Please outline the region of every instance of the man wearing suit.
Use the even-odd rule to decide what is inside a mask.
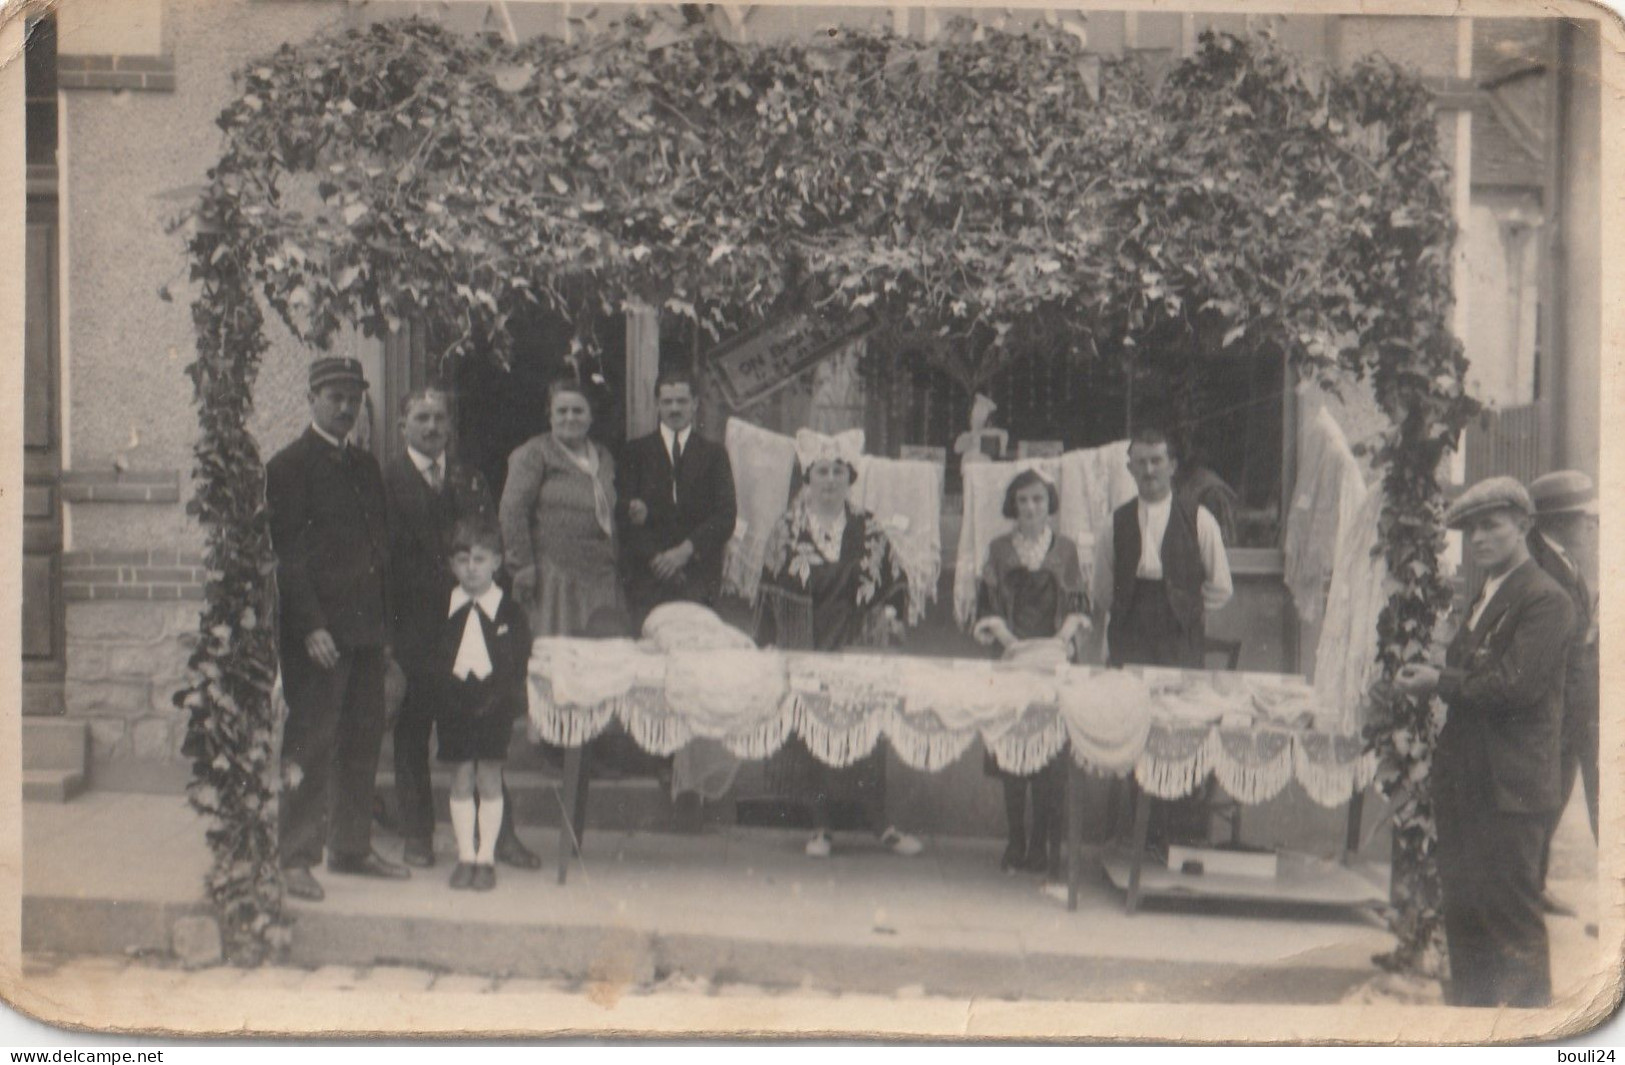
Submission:
[[[394,731],[394,764],[404,862],[410,866],[431,867],[434,863],[433,840],[434,818],[429,769],[429,744],[435,716],[432,679],[424,674],[456,583],[449,565],[453,529],[459,520],[483,518],[496,522],[496,507],[483,477],[471,468],[450,460],[446,450],[452,430],[446,394],[436,389],[419,389],[403,398],[400,408],[400,429],[407,447],[384,467],[384,484],[390,515],[390,600],[394,655],[407,679],[407,692]],[[504,801],[504,818],[495,853],[500,861],[524,868],[540,868],[540,858],[528,850],[512,831],[512,804]]]
[[[1588,555],[1588,540],[1598,512],[1594,482],[1580,470],[1563,470],[1544,475],[1531,482],[1528,489],[1535,511],[1535,525],[1526,538],[1532,559],[1567,592],[1576,613],[1574,632],[1567,649],[1564,685],[1564,707],[1560,749],[1561,771],[1558,805],[1552,816],[1541,865],[1543,888],[1550,855],[1551,841],[1572,792],[1577,773],[1582,780],[1594,839],[1598,831],[1599,717],[1599,656],[1592,595],[1579,562]],[[1571,910],[1544,892],[1541,900],[1548,913],[1572,914]]]
[[[279,645],[284,692],[289,708],[281,754],[282,784],[279,812],[279,847],[286,891],[293,897],[319,901],[325,893],[310,871],[326,851],[328,872],[397,879],[409,876],[407,868],[386,861],[373,852],[370,837],[374,780],[385,719],[384,683],[387,636],[386,586],[388,543],[386,500],[379,466],[369,453],[346,443],[367,386],[358,360],[325,357],[313,363],[309,373],[310,429],[267,462],[267,501],[270,531],[278,561]]]
[[[1558,803],[1565,650],[1573,630],[1574,609],[1568,596],[1530,557],[1526,539],[1534,510],[1526,489],[1511,477],[1494,477],[1471,487],[1446,512],[1447,525],[1463,530],[1483,580],[1464,621],[1447,648],[1443,669],[1423,664],[1404,665],[1394,681],[1402,692],[1423,697],[1437,692],[1449,710],[1435,750],[1430,782],[1437,825],[1437,856],[1451,975],[1446,998],[1451,1005],[1539,1008],[1550,1002],[1549,944],[1541,906],[1540,864],[1550,818]]]
[[[731,467],[725,449],[694,432],[696,401],[693,379],[686,371],[667,370],[656,381],[656,397],[660,424],[656,432],[630,442],[625,448],[618,487],[627,596],[637,632],[650,611],[658,604],[678,600],[712,604],[720,583],[723,549],[736,524],[736,505]]]

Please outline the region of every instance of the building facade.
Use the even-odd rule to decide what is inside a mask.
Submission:
[[[183,683],[203,591],[202,532],[187,515],[196,417],[184,368],[194,346],[183,235],[170,228],[194,198],[219,147],[214,118],[233,96],[232,73],[282,44],[378,19],[418,14],[466,32],[584,34],[614,9],[571,4],[330,0],[62,0],[53,19],[36,25],[28,68],[28,243],[26,375],[25,714],[84,731],[96,787],[179,789],[188,771],[178,752],[185,720],[170,698]],[[1105,10],[724,5],[689,9],[735,39],[811,38],[832,28],[868,26],[930,37],[954,14],[1013,29],[1038,19],[1067,24],[1095,55],[1137,54],[1154,73],[1190,54],[1204,29],[1242,33],[1266,27],[1309,63],[1340,67],[1375,51],[1417,69],[1438,91],[1440,125],[1456,165],[1456,208],[1462,226],[1456,325],[1472,361],[1472,389],[1494,409],[1470,433],[1458,477],[1506,471],[1526,477],[1561,464],[1596,471],[1599,437],[1600,310],[1599,43],[1594,27],[1554,20],[1482,20],[1355,15],[1273,16]],[[1215,400],[1275,389],[1267,410],[1246,415],[1249,523],[1233,556],[1240,594],[1212,625],[1217,635],[1243,641],[1242,668],[1295,671],[1312,662],[1316,630],[1298,623],[1281,578],[1280,519],[1292,497],[1298,427],[1311,411],[1276,364],[1213,383]],[[938,375],[897,363],[879,383],[850,373],[851,352],[825,361],[774,398],[737,414],[773,427],[865,425],[875,452],[948,445],[965,425],[971,399]],[[1121,434],[1105,414],[1080,422],[1075,411],[1129,409],[1101,382],[1065,367],[1015,366],[991,386],[1013,429],[1073,447]],[[972,758],[929,780],[898,774],[896,820],[926,829],[998,832],[998,801]],[[269,315],[270,348],[259,380],[253,428],[267,456],[302,431],[307,352]],[[393,401],[428,375],[425,339],[408,331],[386,343],[346,336],[337,347],[364,360],[373,385],[370,445],[383,456],[395,445]],[[649,381],[666,323],[639,311],[625,322],[626,381]],[[1376,427],[1372,410],[1355,394],[1335,410],[1352,441]],[[654,423],[638,388],[623,394],[619,431],[647,430]],[[1254,820],[1260,834],[1310,815],[1285,796]],[[945,504],[944,559],[950,582],[958,514]],[[713,401],[704,431],[719,435],[726,412]]]

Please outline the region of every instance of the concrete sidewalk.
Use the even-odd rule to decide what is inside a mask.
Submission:
[[[1132,918],[1092,863],[1078,913],[1071,913],[1034,878],[1000,874],[996,840],[937,839],[916,859],[899,858],[865,840],[841,837],[835,857],[822,863],[801,855],[801,834],[729,827],[694,836],[589,831],[584,857],[561,888],[550,867],[535,873],[501,869],[497,890],[482,895],[448,889],[452,843],[441,825],[441,866],[397,884],[318,874],[329,894],[322,904],[296,904],[290,963],[304,967],[397,965],[490,977],[594,980],[627,987],[648,986],[685,974],[714,986],[741,984],[888,995],[903,991],[988,998],[1118,1001],[1332,1003],[1373,976],[1370,958],[1392,942],[1370,915],[1326,908],[1157,902]],[[25,804],[24,950],[89,955],[167,951],[174,918],[201,909],[201,885],[208,862],[201,823],[180,797],[92,793],[66,805]],[[1596,939],[1586,939],[1579,919],[1553,919],[1554,969],[1562,986],[1595,969]],[[1556,889],[1594,921],[1595,892],[1561,883]],[[557,836],[527,832],[527,841],[551,860]],[[383,835],[378,849],[397,854],[399,843]]]

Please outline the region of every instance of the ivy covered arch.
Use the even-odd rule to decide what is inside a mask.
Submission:
[[[1267,39],[1205,34],[1196,53],[1154,86],[1131,60],[1094,65],[1071,34],[1042,26],[1019,36],[959,23],[931,42],[874,31],[743,47],[700,28],[632,18],[574,42],[460,37],[420,21],[385,23],[282,49],[239,73],[240,95],[221,112],[222,155],[209,174],[190,248],[198,358],[189,366],[199,414],[193,510],[208,529],[209,579],[194,686],[175,697],[188,710],[193,804],[212,817],[209,891],[238,957],[257,959],[284,934],[275,834],[273,560],[264,509],[262,457],[247,428],[267,309],[315,349],[349,323],[377,336],[414,317],[448,340],[441,358],[509,352],[505,323],[522,308],[541,307],[576,324],[576,356],[601,358],[590,323],[635,299],[690,318],[715,338],[787,309],[876,315],[890,341],[926,352],[966,388],[1041,347],[1083,360],[1155,350],[1191,360],[1218,358],[1235,345],[1273,349],[1327,385],[1366,380],[1389,423],[1373,447],[1384,478],[1383,545],[1397,588],[1380,620],[1383,678],[1420,657],[1451,591],[1438,572],[1442,505],[1436,470],[1476,407],[1461,388],[1466,362],[1449,326],[1454,224],[1431,98],[1418,79],[1381,60],[1340,72],[1305,72]],[[1413,792],[1401,821],[1396,965],[1418,966],[1438,931],[1425,790]],[[1433,738],[1428,708],[1377,686],[1373,737],[1389,787],[1423,777]]]

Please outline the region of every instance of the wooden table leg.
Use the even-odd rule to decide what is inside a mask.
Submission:
[[[1077,908],[1081,867],[1082,791],[1080,777],[1082,771],[1068,751],[1063,751],[1060,757],[1065,758],[1065,823],[1067,854],[1067,909],[1074,912]]]
[[[581,764],[576,791],[572,801],[572,814],[574,853],[579,856],[583,850],[591,772],[591,754],[590,747],[584,746],[581,750]]]
[[[1125,904],[1126,913],[1130,915],[1136,913],[1139,902],[1141,876],[1148,834],[1152,797],[1138,784],[1132,785],[1134,790],[1134,818],[1131,842],[1129,879]]]
[[[565,753],[563,786],[561,795],[562,803],[560,818],[557,882],[561,885],[566,883],[569,865],[576,852],[574,831],[575,807],[579,805],[578,795],[584,775],[583,747],[569,747]]]
[[[1352,795],[1349,805],[1345,842],[1342,859],[1344,865],[1352,864],[1356,860],[1360,847],[1363,824],[1363,805],[1364,795],[1363,791],[1357,791]]]

